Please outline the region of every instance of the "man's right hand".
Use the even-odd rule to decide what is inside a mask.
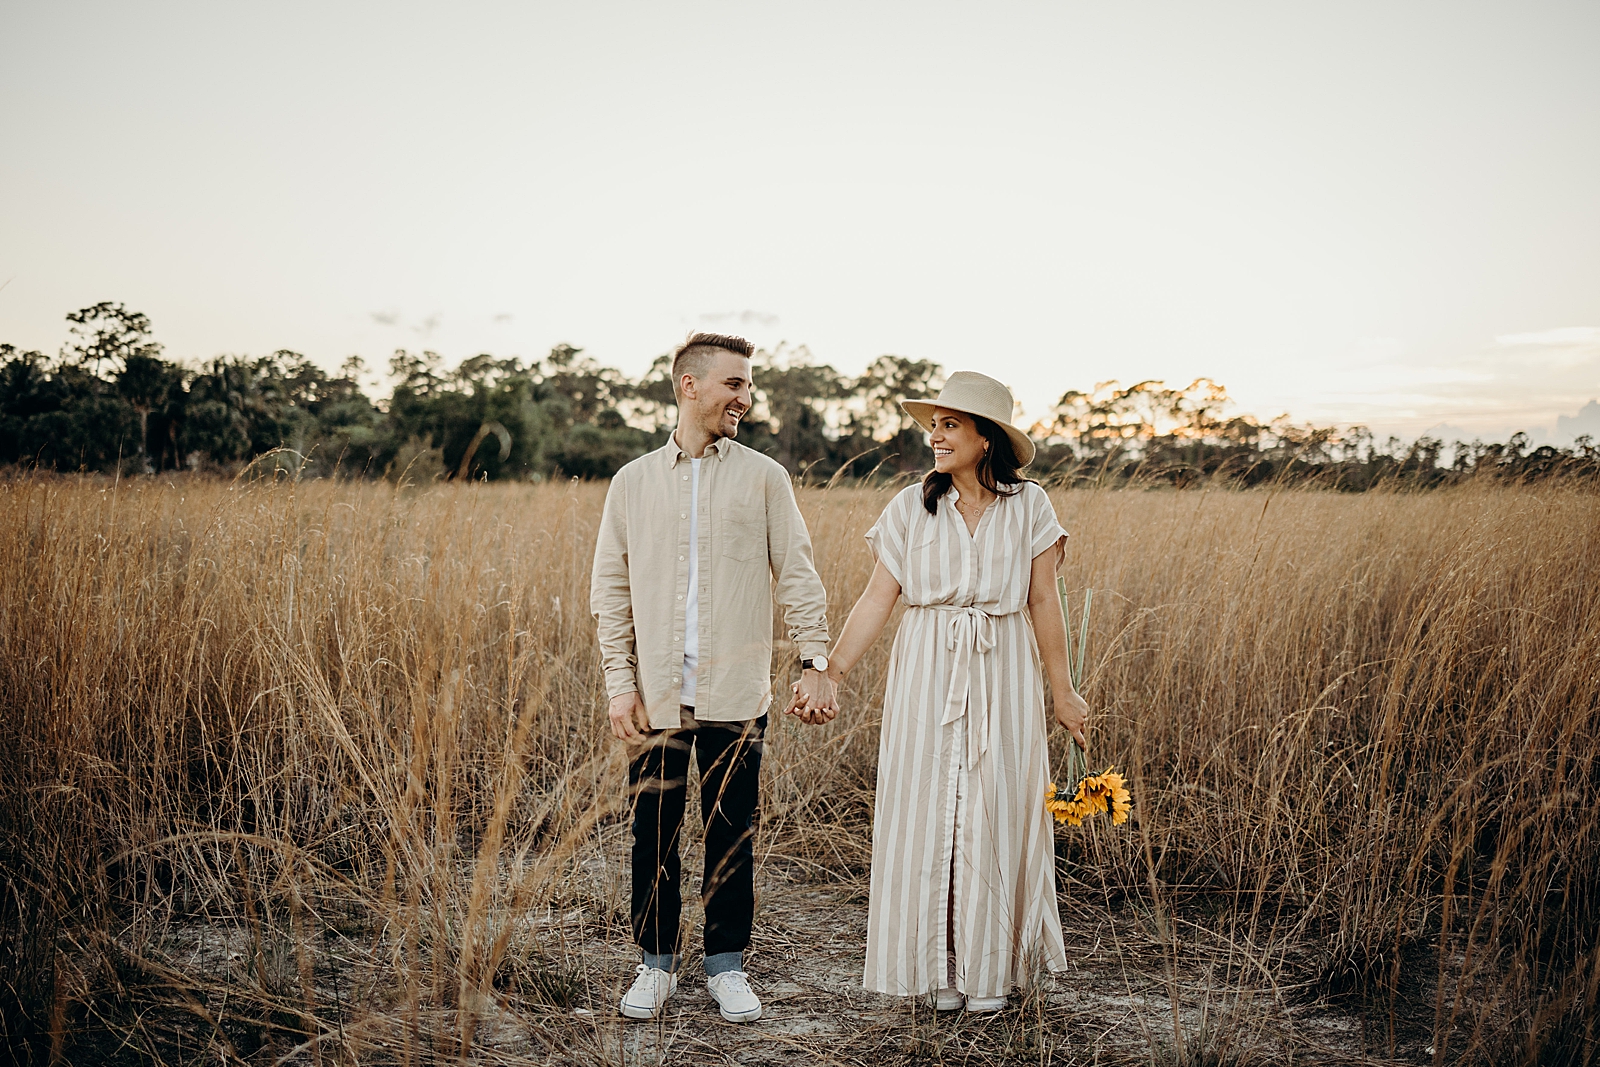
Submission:
[[[801,679],[792,684],[792,700],[786,711],[808,724],[825,724],[833,720],[838,713],[837,685],[833,678],[821,673],[807,670],[802,672]]]
[[[648,715],[645,704],[637,691],[616,695],[610,699],[608,715],[613,733],[616,738],[626,741],[636,741],[649,731]]]

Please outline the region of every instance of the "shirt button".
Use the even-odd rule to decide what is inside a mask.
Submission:
[[[686,513],[680,513],[680,519],[682,519],[687,518],[687,517]]]
[[[674,644],[675,643],[679,642],[680,638],[681,637],[675,636],[673,640],[674,640]]]
[[[689,476],[687,475],[683,475],[681,480],[689,480]]]
[[[685,556],[681,555],[678,557],[679,561],[683,561],[685,558]]]
[[[680,595],[677,595],[677,599],[681,601],[685,598],[682,594],[678,594]]]

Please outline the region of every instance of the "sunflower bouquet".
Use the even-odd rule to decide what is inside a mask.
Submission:
[[[1127,822],[1131,809],[1131,796],[1122,775],[1109,768],[1102,773],[1081,778],[1071,799],[1058,793],[1054,782],[1050,783],[1046,795],[1045,806],[1058,822],[1064,822],[1074,827],[1082,826],[1084,819],[1099,813],[1110,812],[1113,823],[1119,825]]]
[[[1110,767],[1097,774],[1087,774],[1087,756],[1074,739],[1068,744],[1068,787],[1058,790],[1055,782],[1049,783],[1045,798],[1045,808],[1056,820],[1077,828],[1087,818],[1100,813],[1109,813],[1114,824],[1126,824],[1132,807],[1131,796],[1124,777]],[[1069,667],[1075,687],[1081,685],[1092,593],[1090,588],[1086,593],[1074,661],[1069,646]],[[1058,596],[1070,644],[1072,630],[1067,606],[1065,580],[1058,577]]]

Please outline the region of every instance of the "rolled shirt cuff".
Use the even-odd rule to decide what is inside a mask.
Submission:
[[[634,669],[628,668],[612,668],[605,671],[606,684],[608,698],[613,698],[631,692],[639,692],[639,687]]]
[[[670,974],[676,974],[681,964],[681,956],[673,953],[652,953],[642,951],[642,960],[646,967],[662,970]]]
[[[708,978],[724,973],[735,971],[743,971],[742,951],[737,951],[709,954],[704,957],[704,969]]]

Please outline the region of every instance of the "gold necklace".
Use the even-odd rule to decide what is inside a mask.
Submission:
[[[958,497],[955,503],[959,511],[964,514],[968,514],[968,508],[963,505],[963,501]],[[978,514],[981,514],[992,502],[992,500],[978,506]]]

